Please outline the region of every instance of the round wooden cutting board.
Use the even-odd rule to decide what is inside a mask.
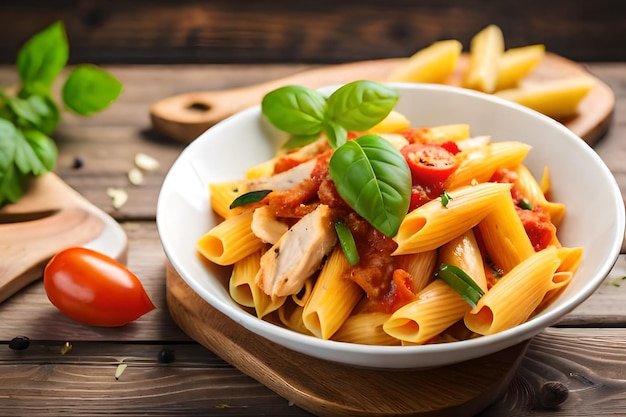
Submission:
[[[501,396],[517,370],[527,348],[528,341],[486,357],[438,368],[415,370],[386,370],[358,368],[317,359],[288,349],[252,333],[209,305],[185,283],[169,263],[166,272],[167,300],[170,312],[175,322],[192,338],[243,372],[298,406],[318,416],[385,416],[466,417],[473,416],[486,408]]]
[[[246,108],[260,103],[265,94],[281,86],[292,84],[314,88],[345,83],[361,79],[376,81],[384,81],[394,68],[404,63],[409,58],[396,58],[356,62],[322,67],[294,74],[287,77],[260,84],[227,90],[190,92],[165,98],[153,104],[149,111],[154,129],[167,136],[185,143],[189,143],[214,124]],[[593,78],[596,84],[579,105],[578,116],[562,122],[571,130],[590,144],[597,142],[606,132],[610,124],[615,104],[614,93],[608,85],[588,72],[582,65],[552,53],[547,53],[539,64],[523,82],[531,82],[583,75]],[[462,55],[449,81],[450,85],[459,85],[461,77],[467,64],[467,56]]]

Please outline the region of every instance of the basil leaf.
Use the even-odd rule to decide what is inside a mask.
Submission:
[[[267,195],[273,191],[271,190],[257,190],[259,191],[254,191],[243,194],[234,199],[229,208],[231,209],[242,206],[258,202],[262,200]]]
[[[341,222],[335,222],[335,229],[343,252],[350,265],[355,266],[360,260],[360,258],[353,235],[352,235],[351,231],[345,223]]]
[[[326,99],[318,92],[309,88],[298,86],[285,86],[270,92],[264,96],[261,105],[262,112],[269,121],[276,127],[281,130],[295,135],[306,136],[312,136],[320,133],[322,129],[322,123],[325,118],[326,104]]]
[[[9,202],[16,202],[23,194],[25,176],[20,173],[16,168],[14,164],[11,164],[0,172],[0,207]]]
[[[308,136],[300,135],[296,135],[292,136],[283,144],[282,149],[296,149],[310,144],[316,141],[320,137],[318,133],[315,135],[306,135]]]
[[[37,130],[25,130],[23,133],[26,140],[29,144],[33,152],[40,162],[43,169],[36,175],[54,170],[57,158],[57,148],[55,142],[49,137],[43,133]]]
[[[29,39],[20,50],[17,57],[17,69],[22,81],[23,88],[31,93],[44,94],[49,94],[53,82],[59,74],[67,62],[69,54],[69,47],[64,27],[62,22],[59,21],[54,23]]]
[[[327,101],[328,113],[329,117],[348,131],[362,131],[370,128],[382,121],[391,111],[394,107],[399,99],[399,93],[393,89],[376,82],[362,80],[349,83],[344,85],[331,94]]]
[[[15,142],[14,163],[20,173],[27,174],[41,175],[49,171],[54,168],[57,153],[56,148],[52,140],[42,133],[35,130],[27,130],[23,132],[18,129],[15,136]]]
[[[403,156],[394,147],[378,135],[365,135],[353,140],[349,141],[334,151],[329,162],[329,174],[335,185],[340,196],[362,217],[382,233],[389,237],[394,237],[409,207],[411,188],[411,176],[409,168]]]
[[[326,134],[328,142],[331,148],[335,149],[343,145],[347,140],[347,131],[340,125],[332,121],[326,121],[324,124],[324,131]]]
[[[16,117],[17,123],[21,126],[38,128],[46,133],[52,133],[57,126],[60,120],[60,111],[52,99],[46,96],[44,97],[37,95],[32,95],[26,98],[14,98],[6,97],[7,104]]]
[[[532,210],[533,208],[532,204],[526,199],[522,199],[518,204],[518,208],[519,207],[525,210]]]
[[[441,202],[443,207],[446,207],[453,198],[444,190],[441,194]]]
[[[14,158],[17,140],[17,130],[13,123],[7,120],[0,119],[0,176],[13,165]]]
[[[88,116],[101,111],[105,109],[118,98],[122,90],[122,85],[120,81],[110,73],[96,66],[88,64],[84,64],[74,68],[63,85],[62,92],[63,102],[68,109],[76,113],[84,116]]]
[[[462,296],[472,307],[476,307],[477,303],[484,294],[484,292],[468,274],[457,266],[448,264],[442,264],[436,275]]]

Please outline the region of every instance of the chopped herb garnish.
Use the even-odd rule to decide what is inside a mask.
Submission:
[[[444,190],[441,195],[441,200],[443,208],[444,207],[446,207],[453,198]]]
[[[533,208],[533,207],[530,202],[526,199],[522,199],[518,204],[518,208],[519,207],[525,210],[532,210]]]
[[[476,305],[480,299],[485,293],[468,274],[460,268],[456,266],[443,263],[440,267],[436,275],[462,296],[472,307],[476,307]]]
[[[353,266],[359,262],[360,258],[355,242],[354,238],[348,226],[344,223],[339,221],[335,223],[335,229],[342,249],[350,265]]]
[[[229,207],[231,209],[242,206],[258,202],[265,198],[268,194],[272,192],[272,190],[257,190],[259,191],[254,191],[243,194],[239,196],[233,201]]]

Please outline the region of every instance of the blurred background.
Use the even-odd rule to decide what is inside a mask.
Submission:
[[[507,48],[537,43],[545,43],[547,50],[577,61],[626,61],[626,2],[619,0],[420,0],[322,0],[308,1],[286,0],[81,0],[1,0],[0,5],[0,63],[13,63],[19,48],[26,39],[56,20],[64,21],[70,42],[70,63],[90,62],[96,64],[256,63],[338,63],[365,59],[405,57],[437,40],[453,38],[461,41],[467,51],[471,37],[488,24],[496,24],[502,28]]]

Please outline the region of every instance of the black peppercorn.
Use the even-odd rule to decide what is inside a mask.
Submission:
[[[175,354],[174,350],[165,348],[159,352],[158,357],[158,362],[161,363],[170,363],[174,362],[175,358]]]
[[[9,343],[9,348],[15,350],[23,350],[28,348],[30,343],[30,339],[28,337],[24,336],[17,336],[12,339]]]
[[[83,159],[80,157],[75,157],[73,161],[72,169],[79,169],[83,167],[84,163]]]

